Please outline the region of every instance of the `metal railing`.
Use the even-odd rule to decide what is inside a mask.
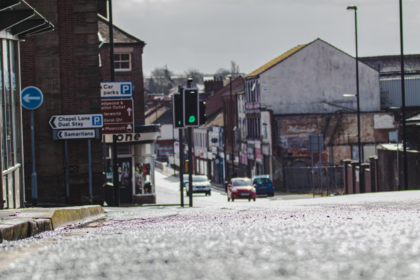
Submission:
[[[290,167],[292,166],[285,167],[285,180],[287,192],[310,193],[325,195],[336,194],[344,194],[344,185],[343,166],[336,166],[329,166],[299,167]]]

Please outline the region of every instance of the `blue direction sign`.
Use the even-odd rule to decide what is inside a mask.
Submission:
[[[43,102],[43,95],[40,89],[36,88],[38,87],[29,86],[22,90],[21,95],[21,103],[23,107],[29,110],[34,110],[40,107]]]

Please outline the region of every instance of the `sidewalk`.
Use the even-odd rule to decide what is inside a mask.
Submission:
[[[4,240],[14,240],[23,239],[37,234],[41,232],[54,230],[58,228],[67,226],[71,224],[81,224],[100,219],[105,216],[105,211],[100,205],[95,206],[68,207],[64,208],[34,208],[20,209],[0,210],[0,244]]]

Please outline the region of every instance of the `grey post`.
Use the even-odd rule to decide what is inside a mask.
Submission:
[[[70,197],[69,184],[69,166],[68,149],[68,142],[69,141],[65,140],[65,154],[66,172],[66,204],[69,204]]]
[[[89,181],[89,196],[90,204],[94,203],[93,202],[92,189],[92,166],[91,161],[92,163],[91,156],[91,139],[88,139],[88,159]]]
[[[34,130],[34,110],[31,110],[31,136],[32,156],[32,172],[31,176],[32,196],[32,201],[33,206],[37,206],[38,191],[37,190],[37,177],[35,163],[35,149]]]
[[[182,129],[179,129],[179,167],[180,185],[180,193],[181,207],[184,207],[184,201],[183,178],[184,165],[183,154],[183,141],[182,143],[183,134]],[[174,163],[174,167],[175,169],[175,165]]]

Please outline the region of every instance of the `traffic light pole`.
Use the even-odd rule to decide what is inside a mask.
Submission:
[[[182,129],[179,129],[179,162],[180,162],[179,166],[180,172],[179,170],[180,180],[180,193],[181,207],[184,207],[184,198],[183,183],[184,185],[183,178],[183,171],[184,167],[183,154],[183,131]]]
[[[188,155],[189,163],[188,161],[189,181],[189,206],[192,207],[193,207],[193,199],[192,176],[192,129],[190,126],[188,129]]]
[[[192,128],[190,127],[188,127],[188,155],[189,163],[188,161],[189,180],[189,187],[188,185],[189,192],[188,190],[189,196],[189,207],[193,207],[193,199],[192,176]],[[191,88],[192,84],[192,80],[190,77],[187,82],[187,88]]]

